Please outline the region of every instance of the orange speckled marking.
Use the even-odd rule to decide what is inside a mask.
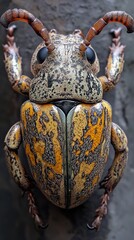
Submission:
[[[23,135],[26,154],[28,158],[32,173],[35,180],[42,192],[47,196],[49,200],[62,207],[65,207],[65,197],[64,176],[64,168],[63,164],[64,146],[65,142],[64,137],[64,129],[62,130],[64,124],[62,122],[61,117],[57,109],[54,105],[50,104],[40,105],[28,101],[23,104],[21,112],[21,116],[23,128]]]
[[[39,120],[44,109],[44,106],[40,106],[40,111],[38,111],[38,118],[36,124],[37,130],[38,128],[39,133],[43,133],[44,135],[49,134],[52,132],[54,134],[53,139],[53,147],[56,163],[55,165],[49,164],[47,164],[47,167],[52,167],[54,171],[58,174],[62,174],[63,173],[63,169],[62,162],[63,161],[62,156],[61,147],[59,142],[58,139],[57,122],[52,120],[54,119],[52,117],[50,114],[50,110],[54,109],[53,110],[55,111],[57,119],[60,121],[60,117],[59,116],[58,111],[55,110],[53,105],[51,104],[47,104],[45,107],[45,112],[47,116],[49,119],[49,121],[45,123],[46,125],[46,129],[45,131],[42,127],[42,125],[39,121]],[[37,144],[37,141],[35,146],[35,144],[34,143],[34,148],[37,153],[39,152],[39,154],[43,154],[43,151],[45,151],[45,145],[41,140],[40,143],[38,142]],[[37,150],[36,145],[40,145],[38,144],[43,145],[43,149],[43,150],[40,153],[40,151]],[[42,146],[39,147],[41,147],[42,149]],[[41,160],[42,162],[42,159]]]
[[[38,156],[39,153],[39,155],[43,154],[45,150],[45,146],[44,142],[41,141],[41,140],[37,142],[35,139],[34,149]],[[43,160],[41,159],[40,159],[41,161]]]
[[[28,101],[23,104],[21,112],[21,121],[24,145],[34,179],[39,187],[46,197],[56,205],[64,208],[66,207],[70,208],[78,206],[88,198],[100,180],[106,163],[109,151],[109,146],[111,134],[111,106],[105,101],[95,104],[79,104],[68,113],[67,118],[67,124],[66,126],[65,114],[57,107],[51,104],[39,105]]]
[[[79,110],[78,107],[76,113],[75,112],[73,117],[74,127],[74,137],[72,142],[72,146],[75,145],[75,141],[78,140],[80,145],[83,145],[82,137],[84,129],[85,129],[87,125],[87,121],[86,116],[84,112],[85,108],[84,109],[84,105],[80,105],[80,106]],[[84,138],[87,138],[89,135],[93,141],[92,149],[90,150],[94,151],[94,150],[98,145],[100,143],[102,131],[104,126],[104,112],[103,115],[98,121],[98,124],[94,126],[93,126],[90,121],[88,124],[89,129],[84,136]],[[90,115],[90,111],[91,105],[87,105],[89,106],[85,109],[89,112]],[[95,129],[97,129],[98,133],[99,134],[95,134]],[[100,126],[100,122],[102,122],[102,123]],[[85,152],[88,153],[88,151]]]
[[[95,162],[91,163],[92,164],[87,164],[84,162],[82,162],[80,166],[80,170],[79,172],[74,179],[74,181],[78,184],[74,185],[73,192],[71,196],[71,200],[72,202],[75,201],[75,198],[78,191],[78,185],[81,190],[82,191],[84,190],[85,186],[84,186],[87,175],[89,175],[93,170],[95,166]],[[81,195],[80,201],[83,202],[85,201],[85,195]],[[84,174],[84,177],[81,176]]]
[[[32,116],[34,115],[34,112],[32,104],[28,101],[27,101],[25,105],[25,103],[22,105],[21,118],[23,122],[24,129],[26,129],[27,123],[25,115],[26,110],[28,109],[29,111],[29,115]]]
[[[93,187],[97,184],[99,180],[99,176],[98,175],[94,177],[92,181],[92,185]]]
[[[99,182],[103,172],[108,156],[109,152],[109,148],[111,133],[111,121],[112,123],[111,114],[111,106],[107,102],[103,101],[96,104],[82,104],[78,105],[70,115],[70,122],[68,127],[69,139],[69,145],[70,149],[68,154],[70,163],[71,185],[71,192],[70,207],[74,207],[78,206],[81,202],[85,201],[93,191],[95,187]]]
[[[81,186],[81,189],[84,189],[84,185],[86,176],[92,172],[94,168],[95,164],[95,162],[90,163],[92,164],[87,164],[84,162],[82,162],[80,166],[80,170],[79,172],[74,179],[75,183],[76,181],[77,183],[74,188],[74,190],[73,188],[74,192],[77,192],[77,188],[78,186],[77,185],[78,185]],[[84,172],[84,176],[82,179],[82,175]]]
[[[29,157],[27,158],[31,160],[31,165],[34,166],[35,166],[36,163],[34,154],[32,152],[30,148],[30,144],[26,143],[25,148],[26,155]]]
[[[77,105],[77,112],[74,113],[73,119],[74,125],[74,130],[73,128],[74,135],[72,143],[72,146],[74,146],[77,139],[78,140],[80,145],[84,144],[83,143],[82,139],[81,141],[81,137],[83,134],[83,130],[85,129],[87,122],[85,114],[83,110],[84,110],[82,106],[83,105],[79,105],[78,107]]]
[[[91,122],[89,122],[89,129],[86,133],[84,137],[85,138],[87,138],[89,136],[91,137],[91,141],[93,141],[93,142],[92,146],[91,151],[94,151],[95,149],[98,145],[98,143],[99,145],[101,140],[102,134],[102,133],[104,126],[104,111],[102,114],[102,117],[98,119],[98,123],[97,124],[93,126]],[[97,129],[97,134],[95,134],[96,131],[94,130]]]

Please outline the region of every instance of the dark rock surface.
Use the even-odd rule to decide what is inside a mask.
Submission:
[[[36,229],[27,211],[27,203],[26,198],[22,198],[19,190],[10,177],[7,170],[4,157],[3,146],[4,137],[9,128],[19,119],[19,111],[21,103],[26,99],[16,94],[12,91],[5,72],[3,61],[2,45],[5,40],[5,30],[0,25],[0,70],[1,74],[0,103],[0,110],[1,114],[0,123],[0,142],[1,146],[0,177],[0,240],[7,240],[11,239],[22,240],[54,240],[79,240],[83,239],[102,240],[133,240],[134,212],[134,190],[133,186],[134,178],[134,165],[133,156],[134,142],[133,138],[134,134],[134,83],[133,79],[134,73],[134,48],[133,44],[134,34],[128,35],[124,29],[122,35],[122,42],[126,45],[125,54],[125,67],[120,82],[116,88],[104,97],[111,103],[113,110],[113,121],[119,124],[125,131],[128,137],[129,143],[129,161],[123,177],[119,184],[112,195],[109,207],[109,212],[103,223],[99,232],[90,232],[86,227],[86,223],[91,221],[99,202],[101,191],[97,190],[87,202],[81,206],[75,209],[69,211],[65,211],[57,208],[44,199],[41,193],[37,189],[35,192],[43,217],[49,221],[49,227],[44,231],[40,231]],[[61,33],[70,33],[76,28],[80,28],[85,34],[91,25],[107,12],[113,10],[123,10],[134,16],[134,0],[124,0],[120,1],[110,0],[93,1],[89,0],[80,0],[76,1],[72,0],[40,0],[36,1],[30,0],[26,1],[14,0],[0,0],[0,15],[6,10],[14,7],[27,9],[43,21],[48,29],[55,28]],[[16,39],[17,43],[20,47],[20,51],[23,58],[23,74],[30,75],[30,59],[33,51],[40,41],[40,38],[36,36],[31,27],[23,23],[17,23],[18,27],[16,34]],[[109,25],[102,31],[102,33],[94,39],[93,44],[99,57],[101,65],[101,70],[100,75],[104,73],[108,52],[108,48],[111,42],[110,36],[108,33],[110,29],[118,24]],[[111,162],[113,154],[113,150],[111,148],[111,154],[108,161]],[[24,162],[26,163],[23,150],[20,151]]]

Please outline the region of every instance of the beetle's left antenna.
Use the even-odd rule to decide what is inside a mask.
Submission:
[[[1,17],[0,20],[0,22],[6,29],[10,23],[14,21],[20,21],[25,22],[31,25],[35,32],[41,37],[42,37],[45,42],[46,46],[47,47],[49,52],[53,51],[55,47],[53,43],[51,42],[48,31],[47,30],[44,26],[41,21],[29,12],[23,9],[18,9],[14,8],[16,9],[10,9],[5,12]]]
[[[127,28],[127,32],[130,33],[134,32],[134,20],[130,15],[123,11],[112,11],[107,13],[104,16],[98,20],[89,30],[85,38],[81,44],[80,47],[80,51],[83,52],[85,51],[88,46],[89,46],[91,41],[95,36],[99,34],[106,25],[111,22],[118,22],[123,24]]]

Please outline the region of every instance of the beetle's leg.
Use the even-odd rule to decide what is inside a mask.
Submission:
[[[9,171],[11,174],[15,182],[27,195],[29,208],[29,212],[37,225],[41,227],[44,227],[43,223],[39,215],[39,214],[35,201],[34,197],[31,190],[32,185],[29,178],[27,177],[26,172],[22,164],[18,155],[18,150],[21,143],[21,131],[20,124],[19,122],[14,125],[11,128],[7,134],[5,140],[5,146],[4,150],[5,150],[7,164]]]
[[[116,29],[118,30],[112,30],[112,32],[114,36],[112,40],[112,45],[110,48],[110,53],[108,58],[107,65],[105,71],[106,76],[103,76],[99,77],[100,82],[101,81],[103,88],[104,91],[107,91],[111,89],[117,84],[120,79],[121,74],[123,69],[124,63],[124,50],[125,46],[121,44],[120,40],[121,32],[121,28]]]
[[[102,199],[100,206],[96,211],[96,217],[94,221],[93,222],[91,227],[88,225],[89,228],[98,230],[98,228],[99,228],[104,215],[108,214],[107,213],[107,206],[109,198],[109,194],[111,193],[118,183],[122,176],[127,162],[128,157],[128,153],[127,138],[124,132],[123,131],[117,124],[113,123],[112,122],[111,137],[111,142],[115,150],[115,157],[113,163],[108,172],[108,174],[100,184],[100,187],[105,189],[105,193],[103,194]]]
[[[108,192],[112,192],[113,190],[116,186],[121,178],[128,159],[128,149],[127,138],[124,132],[117,124],[113,123],[112,122],[111,135],[111,142],[115,150],[115,157],[112,165],[108,172],[108,174],[100,184],[100,186],[106,190]]]
[[[24,75],[22,75],[22,62],[18,49],[14,40],[14,32],[17,26],[13,25],[7,29],[7,42],[4,46],[3,44],[5,62],[5,66],[8,77],[13,89],[17,92],[18,92],[22,94],[28,94],[29,90],[30,78]]]

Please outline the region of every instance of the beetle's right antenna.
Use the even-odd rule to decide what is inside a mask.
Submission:
[[[47,30],[44,26],[41,21],[29,12],[23,9],[19,9],[15,8],[16,9],[10,9],[5,12],[1,17],[0,20],[0,22],[6,29],[10,23],[14,21],[20,21],[25,22],[31,25],[35,32],[41,37],[42,37],[45,42],[46,46],[47,47],[49,52],[53,51],[55,47],[53,43],[51,42],[48,31]]]
[[[110,22],[117,22],[121,23],[125,26],[127,27],[127,32],[130,33],[134,32],[134,20],[130,15],[123,11],[112,11],[107,13],[104,16],[98,20],[89,30],[84,40],[81,44],[80,47],[80,51],[83,52],[85,51],[88,46],[89,46],[92,39],[101,32],[104,27]]]

